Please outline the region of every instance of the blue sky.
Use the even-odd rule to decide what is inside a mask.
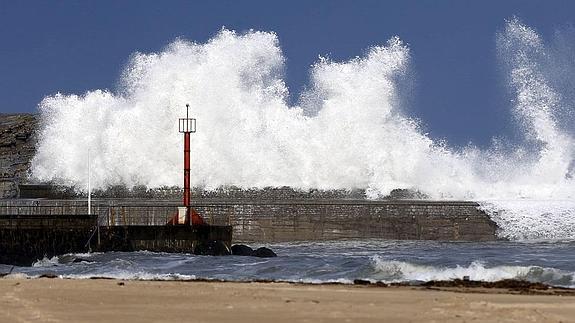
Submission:
[[[345,60],[362,54],[371,46],[385,43],[390,37],[397,35],[410,45],[417,82],[409,109],[409,115],[420,119],[433,138],[444,138],[454,145],[463,145],[471,141],[481,146],[489,143],[491,137],[513,133],[507,92],[501,70],[497,63],[496,32],[502,29],[507,19],[515,15],[534,28],[545,38],[551,37],[556,29],[575,24],[575,1],[276,1],[4,1],[0,1],[0,113],[35,112],[42,97],[56,92],[81,94],[90,89],[115,89],[122,68],[134,51],[149,52],[160,50],[177,36],[203,43],[224,27],[240,31],[252,29],[276,32],[287,60],[286,79],[294,102],[308,81],[309,67],[321,55],[337,60]]]

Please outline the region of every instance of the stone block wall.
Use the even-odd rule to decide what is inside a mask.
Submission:
[[[233,226],[235,242],[267,242],[360,239],[372,238],[377,239],[467,241],[488,241],[497,239],[495,223],[473,202],[429,201],[376,201],[356,200],[280,201],[214,200],[194,200],[194,208],[211,224],[222,225],[229,224]],[[93,201],[92,212],[99,215],[99,223],[103,226],[141,225],[164,225],[176,212],[180,201],[104,200]],[[71,214],[86,214],[86,200],[18,200],[12,199],[0,201],[0,214]]]

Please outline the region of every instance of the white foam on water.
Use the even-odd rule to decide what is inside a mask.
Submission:
[[[85,253],[78,253],[68,254],[70,255],[77,258],[89,258],[94,256],[98,256],[104,254],[103,252],[89,252]]]
[[[489,267],[478,261],[473,262],[468,266],[442,267],[420,265],[399,261],[385,260],[378,256],[372,257],[372,264],[376,272],[375,277],[380,280],[388,282],[403,282],[443,280],[463,279],[464,276],[468,276],[470,280],[492,282],[507,279],[525,280],[535,282],[540,282],[556,286],[575,287],[575,273],[560,270],[552,268],[544,268],[536,266],[501,266]]]
[[[550,240],[575,239],[575,200],[491,200],[487,201],[480,201],[480,208],[486,212],[497,225],[500,229],[499,235],[504,238],[512,240]]]
[[[58,256],[55,256],[50,258],[46,257],[45,257],[36,261],[32,264],[32,267],[51,267],[60,265],[59,259]]]
[[[84,189],[87,185],[87,150],[91,148],[92,186],[99,189],[118,184],[154,187],[180,185],[182,138],[178,132],[177,119],[185,114],[184,105],[189,103],[198,128],[192,139],[192,185],[212,189],[229,184],[244,188],[288,186],[300,189],[366,189],[370,198],[385,196],[394,188],[418,189],[435,199],[469,199],[482,201],[482,208],[494,217],[502,228],[502,235],[511,238],[575,238],[573,230],[563,228],[572,226],[575,208],[569,203],[550,206],[553,200],[573,200],[575,196],[575,146],[566,122],[557,122],[557,111],[561,109],[561,95],[549,84],[547,68],[551,63],[546,45],[533,29],[512,18],[498,37],[498,48],[508,72],[510,87],[515,97],[512,109],[523,135],[521,142],[506,145],[500,142],[485,151],[474,147],[455,149],[429,138],[402,109],[398,82],[410,67],[410,49],[396,37],[384,45],[371,47],[364,56],[340,63],[322,58],[312,67],[310,86],[296,106],[287,104],[288,90],[283,80],[284,60],[277,36],[271,32],[252,31],[242,34],[223,29],[204,45],[179,39],[158,53],[135,53],[124,71],[119,91],[96,90],[80,95],[58,94],[46,97],[39,105],[42,121],[37,152],[32,162],[32,177],[40,181],[51,181]],[[505,203],[498,200],[522,201]]]

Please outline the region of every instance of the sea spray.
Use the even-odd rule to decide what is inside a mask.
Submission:
[[[480,208],[487,213],[500,229],[499,236],[511,240],[540,240],[575,239],[575,200],[497,200],[479,201]]]
[[[177,118],[181,116],[186,102],[192,106],[192,115],[198,119],[198,131],[192,138],[192,185],[209,189],[230,185],[246,188],[273,186],[289,186],[300,189],[365,189],[371,199],[383,196],[396,188],[416,189],[435,199],[513,200],[520,199],[546,201],[572,199],[575,195],[573,174],[574,142],[563,122],[556,121],[562,99],[542,67],[550,64],[545,43],[534,30],[513,18],[498,36],[498,50],[508,72],[510,88],[516,97],[512,109],[523,135],[522,141],[513,145],[498,144],[487,150],[475,148],[455,149],[442,142],[435,142],[420,130],[418,124],[403,112],[397,80],[405,77],[410,65],[410,49],[395,36],[384,45],[371,47],[364,56],[341,63],[322,58],[311,69],[311,83],[297,105],[287,105],[288,90],[283,80],[284,59],[275,33],[251,31],[243,34],[224,29],[204,45],[179,39],[158,53],[135,53],[124,71],[119,91],[94,90],[80,96],[57,94],[45,98],[39,105],[42,121],[38,150],[32,164],[32,177],[42,181],[52,181],[81,188],[86,186],[86,157],[88,146],[92,151],[93,185],[99,189],[118,184],[154,187],[179,185],[181,175],[181,139],[177,130]],[[504,237],[524,237],[575,238],[573,230],[556,230],[557,234],[543,233],[515,232],[517,227],[531,228],[540,221],[525,222],[515,211],[499,212],[501,204],[484,202],[482,207],[491,214],[515,216],[498,221]],[[575,212],[572,205],[559,203],[553,226],[568,226]],[[544,218],[540,208],[520,208],[526,219]]]
[[[312,93],[325,93],[317,117],[306,117],[299,106],[287,106],[285,97],[287,90],[279,73],[283,68],[283,60],[275,34],[256,32],[240,35],[224,30],[208,43],[201,45],[178,40],[160,54],[136,54],[124,73],[122,94],[99,91],[88,92],[83,97],[58,95],[46,98],[40,106],[44,122],[37,154],[33,162],[33,176],[40,180],[53,180],[85,187],[85,151],[89,146],[94,148],[93,170],[96,188],[117,184],[156,186],[180,184],[180,140],[175,120],[181,116],[183,104],[189,101],[194,116],[198,119],[198,133],[193,137],[192,185],[210,188],[230,184],[242,187],[289,186],[300,188],[360,188],[371,187],[378,192],[411,185],[419,173],[424,172],[426,155],[430,155],[433,141],[419,133],[414,122],[400,115],[399,107],[394,105],[396,95],[394,77],[403,72],[409,60],[408,49],[396,38],[391,39],[387,46],[373,47],[366,56],[342,64],[323,60],[314,65]],[[394,145],[405,146],[410,149],[390,149]]]

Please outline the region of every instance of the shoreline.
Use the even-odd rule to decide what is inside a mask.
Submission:
[[[275,321],[279,322],[366,321],[461,321],[473,319],[487,321],[572,321],[575,316],[575,289],[561,289],[562,293],[524,294],[508,289],[473,287],[409,286],[392,285],[385,287],[374,285],[350,284],[314,284],[271,282],[170,281],[155,281],[100,279],[55,279],[43,278],[25,279],[8,276],[0,280],[0,321],[76,321],[85,322],[98,321],[161,322],[170,321],[233,322]]]
[[[422,282],[389,282],[359,279],[347,282],[343,281],[327,281],[317,282],[261,279],[239,280],[229,280],[213,278],[176,278],[172,279],[150,278],[124,278],[101,276],[81,277],[67,277],[48,272],[37,276],[30,276],[25,273],[0,273],[0,280],[30,280],[47,279],[81,281],[101,281],[138,282],[155,282],[210,283],[237,284],[283,284],[297,286],[353,286],[371,288],[409,288],[415,290],[430,290],[456,292],[471,293],[496,294],[527,295],[550,295],[575,296],[575,287],[555,286],[543,283],[516,279],[505,279],[494,281],[486,281],[470,280],[465,277],[461,279],[457,278],[449,280],[433,280]]]

